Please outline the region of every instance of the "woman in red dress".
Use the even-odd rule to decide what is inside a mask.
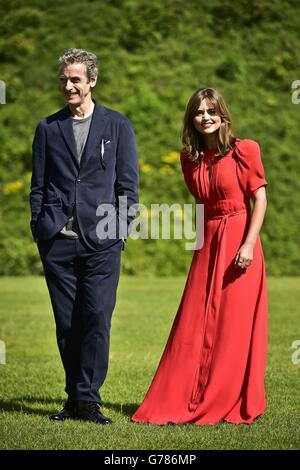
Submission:
[[[251,140],[241,140],[234,137],[226,104],[216,90],[209,88],[201,88],[192,95],[185,112],[181,161],[186,184],[198,203],[204,204],[204,243],[202,248],[195,251],[182,299],[166,346],[154,378],[144,400],[132,417],[132,421],[162,424],[173,423],[215,424],[221,421],[250,424],[266,409],[264,378],[267,348],[267,297],[264,258],[259,235],[266,208],[266,183],[258,144]],[[253,203],[251,211],[250,199]]]

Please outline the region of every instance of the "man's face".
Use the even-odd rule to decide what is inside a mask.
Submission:
[[[86,65],[81,63],[75,63],[67,66],[63,69],[59,77],[60,81],[60,88],[66,99],[69,105],[78,106],[84,103],[91,95],[91,90],[96,84],[96,77],[92,78],[88,81]]]

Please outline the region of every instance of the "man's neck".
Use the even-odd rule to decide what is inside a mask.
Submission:
[[[94,107],[94,103],[91,98],[88,102],[80,104],[81,105],[75,106],[69,105],[69,108],[71,113],[73,117],[77,119],[81,119],[85,118],[89,116],[93,113]]]

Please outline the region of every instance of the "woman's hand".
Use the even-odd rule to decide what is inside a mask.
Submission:
[[[235,266],[240,269],[244,269],[250,266],[253,260],[253,246],[249,244],[245,243],[240,247],[240,248],[235,258]]]

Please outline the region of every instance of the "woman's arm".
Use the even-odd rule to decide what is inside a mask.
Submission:
[[[248,232],[245,240],[243,244],[240,248],[235,258],[235,264],[237,268],[244,269],[250,265],[253,259],[253,250],[263,222],[266,210],[267,204],[266,192],[265,187],[260,187],[253,195],[252,197],[254,204],[251,216],[251,220]]]

